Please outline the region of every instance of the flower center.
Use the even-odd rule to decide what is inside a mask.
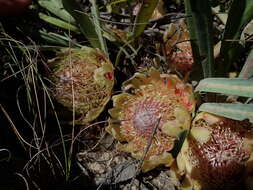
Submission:
[[[146,137],[149,137],[152,133],[154,129],[158,123],[159,119],[159,102],[152,99],[145,99],[145,100],[141,102],[138,104],[134,114],[133,121],[133,125],[139,134]]]

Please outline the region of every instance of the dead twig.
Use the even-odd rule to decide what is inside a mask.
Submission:
[[[144,160],[151,146],[153,138],[154,138],[155,134],[160,123],[161,117],[159,117],[157,121],[156,126],[155,126],[149,139],[143,155],[142,158],[139,163],[135,174],[131,181],[130,186],[129,184],[129,189],[131,188],[134,182],[134,181],[139,173],[141,172],[141,169],[144,162]]]

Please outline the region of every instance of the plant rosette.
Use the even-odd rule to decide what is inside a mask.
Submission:
[[[110,99],[114,83],[114,68],[112,64],[109,60],[100,50],[83,46],[81,49],[67,49],[63,50],[62,54],[50,61],[49,65],[52,70],[49,77],[53,84],[51,87],[52,94],[56,101],[65,108],[72,113],[74,111],[77,118],[76,123],[81,124],[87,123],[92,121],[98,117]]]
[[[145,74],[137,73],[127,81],[123,83],[123,93],[112,97],[113,101],[113,108],[109,110],[111,117],[109,120],[109,125],[106,129],[113,137],[121,142],[117,144],[118,150],[129,152],[135,158],[139,160],[143,160],[142,171],[146,172],[160,165],[165,165],[170,166],[174,160],[174,159],[170,151],[174,148],[175,140],[178,139],[177,135],[181,132],[189,129],[191,121],[191,114],[195,108],[195,102],[191,86],[182,82],[176,75],[161,74],[156,70],[152,68]]]
[[[187,174],[181,189],[205,190],[228,189],[226,190],[237,189],[243,180],[246,179],[248,174],[253,171],[252,161],[253,141],[253,132],[251,123],[244,121],[238,121],[214,115],[204,112],[197,115],[192,124],[192,128],[187,139],[184,143],[180,153],[177,158],[177,164],[181,174]]]

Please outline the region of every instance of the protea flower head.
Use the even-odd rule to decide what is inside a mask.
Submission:
[[[76,118],[80,121],[76,123],[86,123],[91,121],[98,117],[98,116],[103,110],[108,101],[109,101],[114,83],[114,70],[113,66],[109,60],[100,50],[87,47],[83,47],[80,49],[66,49],[63,54],[54,59],[50,64],[53,68],[53,72],[51,73],[50,78],[53,82],[52,93],[57,102],[64,106],[68,110],[72,112],[74,110],[78,118]]]
[[[251,124],[245,121],[238,121],[202,112],[195,117],[190,134],[184,144],[178,157],[178,165],[181,171],[186,173],[191,189],[198,190],[203,189],[201,190],[232,189],[238,189],[238,185],[243,179],[252,169],[253,132]]]
[[[161,164],[169,165],[173,162],[173,158],[169,151],[173,149],[175,140],[177,139],[177,135],[181,132],[189,129],[191,120],[191,112],[194,110],[195,104],[191,86],[183,83],[176,75],[160,74],[156,69],[150,69],[147,74],[143,74],[137,73],[130,79],[123,84],[123,90],[131,90],[131,94],[126,92],[112,97],[114,108],[109,110],[111,117],[109,121],[109,125],[106,130],[115,138],[124,143],[124,144],[118,143],[117,149],[131,153],[133,157],[140,160],[145,155],[142,171],[148,171]],[[146,149],[148,145],[150,145],[149,149]]]
[[[164,37],[166,55],[168,63],[170,64],[172,69],[176,70],[182,73],[185,73],[191,70],[194,61],[193,58],[191,45],[189,37],[189,32],[188,32],[186,24],[185,23],[182,19],[178,21],[178,22],[170,24],[164,34],[163,39]]]

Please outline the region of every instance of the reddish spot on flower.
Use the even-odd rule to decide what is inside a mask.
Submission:
[[[183,94],[183,90],[179,89],[175,89],[175,94],[177,94],[181,96]]]
[[[167,79],[164,79],[164,86],[167,88],[173,88],[173,85],[171,81]]]
[[[173,86],[171,81],[168,81],[167,84],[167,88],[172,88]]]
[[[186,105],[187,108],[190,108],[194,105],[190,102],[187,102]]]
[[[114,78],[114,76],[112,72],[109,72],[104,75],[105,77],[106,78],[110,80],[113,80]]]
[[[105,55],[99,52],[96,52],[95,54],[95,58],[97,61],[103,63],[101,62],[106,62],[104,63],[108,62],[108,60]]]

